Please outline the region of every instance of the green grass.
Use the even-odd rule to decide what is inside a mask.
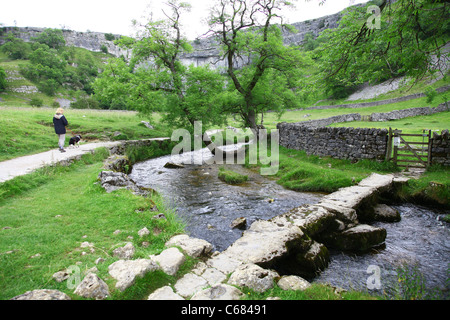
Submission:
[[[264,124],[267,129],[275,129],[277,123],[284,122],[290,123],[321,119],[344,114],[358,113],[364,116],[370,115],[373,113],[382,113],[412,108],[423,107],[435,107],[444,102],[445,98],[450,94],[446,93],[441,93],[434,99],[432,103],[427,103],[425,97],[408,101],[395,103],[379,106],[351,109],[353,108],[344,108],[326,109],[289,111],[284,113],[280,116],[275,113],[270,113],[264,114]],[[335,125],[356,127],[359,123],[350,122]],[[374,125],[377,126],[377,122],[368,122]],[[238,126],[238,122],[233,125]],[[401,119],[403,120],[409,120],[408,119]]]
[[[377,296],[373,296],[366,292],[348,291],[337,293],[334,288],[328,285],[313,283],[310,287],[304,290],[284,290],[275,285],[273,288],[262,293],[255,292],[246,288],[242,289],[245,294],[244,300],[265,300],[269,297],[277,297],[283,300],[355,300],[381,300],[384,298]]]
[[[57,147],[57,137],[54,131],[52,120],[55,110],[47,108],[0,108],[0,161],[50,150]],[[65,111],[65,115],[69,123],[67,134],[66,143],[73,134],[80,134],[85,142],[100,140],[107,141],[113,139],[116,132],[121,132],[127,139],[133,140],[169,136],[169,131],[166,126],[159,124],[160,117],[156,114],[153,119],[141,118],[136,112],[81,110],[70,109]],[[152,130],[145,127],[140,121],[150,121],[156,129]]]
[[[248,176],[247,175],[243,175],[230,170],[226,170],[224,167],[220,167],[222,168],[219,168],[218,178],[228,184],[241,184],[247,181],[248,180]]]
[[[138,197],[127,191],[121,190],[108,194],[96,183],[102,164],[98,158],[104,158],[105,153],[96,156],[88,155],[78,162],[68,167],[55,166],[41,170],[26,177],[31,182],[32,186],[23,190],[21,186],[25,184],[25,178],[17,178],[0,185],[0,256],[0,299],[4,300],[34,289],[54,289],[62,291],[74,298],[73,291],[68,289],[66,283],[58,283],[51,278],[54,273],[76,265],[83,271],[95,266],[94,261],[101,256],[106,261],[98,266],[99,276],[114,288],[114,281],[108,274],[107,267],[117,259],[112,256],[112,250],[130,241],[136,246],[135,258],[147,258],[149,254],[157,254],[164,249],[164,243],[173,235],[184,231],[184,224],[177,219],[176,215],[165,207],[163,199],[156,195],[151,198]],[[136,292],[128,293],[112,292],[112,296],[119,299],[122,295],[142,298],[146,293],[142,288]],[[145,226],[152,233],[142,239],[136,233]],[[86,241],[93,244],[95,252],[80,248],[80,244]],[[158,212],[163,212],[168,219],[151,219]],[[157,212],[149,211],[154,202],[157,207]],[[150,246],[146,248],[141,245],[143,241],[149,242]],[[115,230],[121,230],[121,234],[113,235]],[[146,282],[148,289],[152,285]]]
[[[331,193],[336,191],[340,188],[355,185],[374,172],[382,174],[390,173],[398,171],[398,168],[389,162],[380,162],[369,160],[361,160],[356,163],[346,160],[335,159],[328,157],[311,156],[307,155],[305,151],[292,150],[280,146],[279,157],[279,169],[274,178],[276,179],[279,184],[289,189],[301,192],[318,192]]]
[[[450,168],[439,166],[432,166],[418,179],[410,180],[408,184],[401,189],[400,196],[402,197],[418,203],[438,205],[448,208],[450,207]]]
[[[389,121],[380,122],[360,121],[356,122],[338,123],[330,125],[330,127],[346,127],[369,128],[384,128],[388,129],[390,127],[394,129],[402,130],[403,133],[412,134],[421,134],[424,129],[427,133],[429,130],[440,133],[443,129],[449,129],[450,125],[450,112],[447,111],[426,116],[422,116],[410,117],[402,119]]]

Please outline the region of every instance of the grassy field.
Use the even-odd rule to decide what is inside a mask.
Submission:
[[[26,179],[22,177],[1,185],[3,190],[18,189],[14,194],[0,193],[0,215],[1,219],[0,236],[0,299],[9,299],[26,291],[43,288],[52,288],[71,294],[66,283],[60,284],[51,278],[54,273],[76,265],[83,271],[96,266],[94,262],[99,258],[105,259],[105,263],[97,265],[99,275],[107,281],[112,282],[107,271],[107,266],[116,260],[112,255],[112,250],[130,241],[137,247],[135,258],[147,258],[149,254],[156,254],[162,251],[165,243],[171,236],[184,231],[184,224],[177,220],[176,215],[165,207],[162,199],[156,195],[151,198],[138,197],[127,191],[119,191],[108,194],[96,183],[102,164],[101,160],[109,153],[100,151],[96,156],[87,155],[79,162],[69,167],[54,167],[41,170],[26,177],[35,187],[24,191],[19,187]],[[145,227],[151,230],[151,235],[142,238],[136,233]],[[80,248],[81,242],[88,242],[94,245],[92,253],[88,248]],[[157,213],[164,213],[168,219],[151,219]],[[112,296],[119,298],[124,294],[115,291]],[[152,201],[156,203],[157,211],[151,211]],[[141,246],[143,241],[150,242],[150,247]],[[117,230],[121,230],[120,234],[113,234]]]
[[[280,116],[275,113],[270,113],[264,114],[264,124],[267,129],[275,129],[278,122],[286,122],[290,123],[321,119],[344,114],[358,113],[363,116],[367,116],[373,113],[382,113],[411,108],[424,107],[435,107],[444,102],[445,98],[447,97],[445,93],[441,93],[436,96],[432,103],[427,103],[426,97],[416,99],[408,101],[389,104],[380,106],[361,108],[341,108],[317,110],[303,110],[286,112]],[[435,127],[447,128],[449,126],[448,117],[441,119],[442,113],[437,115],[432,121],[440,121],[432,127]],[[369,122],[366,126],[381,127],[388,127],[392,124],[389,122],[378,123],[376,122]],[[352,127],[360,127],[360,124],[355,122],[349,123],[335,124],[339,126]],[[404,123],[410,122],[409,119],[404,119]],[[420,129],[425,128],[419,125]]]
[[[20,108],[0,107],[0,161],[49,150],[57,147],[57,137],[54,131],[52,119],[55,112],[54,108]],[[159,124],[158,114],[154,119],[142,118],[134,112],[83,110],[69,109],[64,113],[69,123],[66,139],[66,146],[72,134],[80,134],[85,142],[100,140],[114,140],[117,133],[121,132],[120,138],[125,138],[129,140],[171,136],[168,128]],[[154,126],[154,130],[148,129],[141,121],[151,122]]]

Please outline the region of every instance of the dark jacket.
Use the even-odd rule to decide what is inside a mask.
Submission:
[[[66,128],[65,128],[68,124],[68,122],[64,115],[60,115],[58,114],[54,116],[53,121],[54,126],[56,135],[57,134],[66,134]]]

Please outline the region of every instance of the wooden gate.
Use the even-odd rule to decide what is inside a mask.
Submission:
[[[419,168],[427,168],[431,162],[431,130],[423,130],[423,134],[403,134],[401,130],[392,130],[390,127],[389,132],[388,154],[393,146],[393,154],[392,159],[396,165],[400,167]]]

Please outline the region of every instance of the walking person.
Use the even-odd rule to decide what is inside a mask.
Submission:
[[[64,115],[63,116],[64,111],[62,108],[58,108],[55,115],[54,114],[53,122],[55,130],[55,133],[58,135],[59,139],[58,143],[60,152],[66,152],[64,149],[65,142],[66,128],[67,124],[68,126],[68,122]]]

